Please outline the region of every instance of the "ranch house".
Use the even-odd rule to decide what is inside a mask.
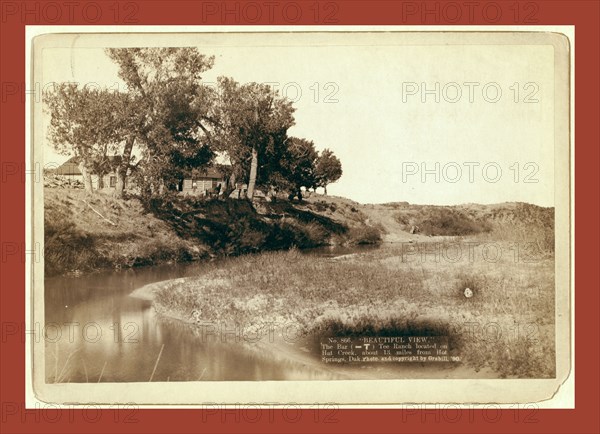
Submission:
[[[193,177],[182,179],[179,184],[179,191],[185,194],[205,196],[212,193],[220,186],[222,191],[226,183],[226,177],[218,168],[214,167],[209,168],[198,171]]]
[[[54,174],[73,180],[77,180],[83,182],[83,176],[79,168],[79,161],[77,157],[72,157],[55,170]],[[117,173],[113,170],[102,177],[103,183],[103,189],[115,189],[117,182]],[[99,189],[99,176],[92,173],[91,177],[92,181],[92,185],[94,189]],[[117,165],[120,161],[120,156],[107,156],[111,166]]]

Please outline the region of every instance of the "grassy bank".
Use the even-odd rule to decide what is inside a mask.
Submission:
[[[493,369],[501,377],[545,378],[554,376],[554,209],[516,203],[446,207],[418,206],[404,203],[364,205],[342,198],[313,195],[302,202],[259,202],[208,200],[177,196],[143,203],[136,198],[116,199],[102,193],[89,198],[81,190],[47,189],[45,193],[45,262],[47,275],[91,271],[105,267],[121,268],[223,256],[232,257],[200,277],[173,280],[162,284],[154,295],[155,308],[168,316],[227,324],[291,324],[305,336],[340,335],[448,335],[452,353],[473,369]],[[387,247],[331,259],[303,255],[298,249],[325,245],[374,244],[387,241]],[[467,287],[472,297],[465,297]]]
[[[173,261],[180,261],[203,257],[207,255],[206,249],[178,238],[169,225],[144,208],[139,200],[133,199],[117,200],[107,195],[99,194],[88,198],[82,190],[68,189],[46,189],[44,214],[45,230],[45,239],[44,254],[46,275],[64,274],[71,272],[87,272],[106,267],[123,268]]]
[[[335,205],[323,199],[309,199],[302,203],[283,201],[272,203],[257,203],[254,208],[247,201],[233,200],[205,200],[192,197],[174,196],[143,203],[138,198],[116,199],[102,192],[88,197],[82,190],[65,188],[57,189],[46,188],[45,193],[45,268],[47,276],[76,272],[88,272],[103,268],[124,268],[173,262],[188,261],[218,256],[231,256],[269,250],[288,249],[292,247],[307,248],[335,244],[377,243],[381,240],[380,229],[367,224],[365,215],[356,208],[351,201],[338,199]]]
[[[477,245],[460,243],[423,246],[430,252],[423,256],[415,246],[398,246],[332,259],[315,260],[296,251],[268,253],[237,258],[201,277],[178,279],[162,285],[155,294],[154,305],[160,313],[180,318],[193,318],[217,324],[237,324],[245,327],[259,323],[289,325],[307,336],[338,335],[384,335],[391,336],[414,335],[445,335],[450,337],[451,352],[461,356],[464,363],[476,370],[487,367],[496,371],[499,377],[553,377],[554,370],[554,259],[543,255],[517,262],[510,254],[511,245],[507,243],[496,244],[505,254],[493,263],[487,255],[489,244],[483,242]],[[453,251],[452,262],[440,253],[436,260],[435,251],[446,252]],[[467,287],[474,295],[468,299],[464,294]],[[464,254],[456,261],[460,248]]]
[[[173,262],[189,261],[218,256],[233,256],[264,251],[337,245],[422,242],[455,236],[475,237],[492,241],[522,242],[527,239],[534,248],[552,255],[554,247],[553,209],[518,203],[494,205],[464,205],[452,207],[437,207],[398,203],[365,205],[343,198],[313,194],[300,203],[283,200],[273,203],[259,202],[252,206],[247,201],[231,200],[204,200],[192,197],[173,196],[143,203],[137,198],[116,199],[106,194],[99,193],[89,197],[81,189],[45,188],[45,268],[47,276],[75,272],[88,272],[103,268],[124,268]]]

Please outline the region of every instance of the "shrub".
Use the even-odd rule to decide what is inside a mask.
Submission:
[[[427,235],[456,236],[472,235],[484,232],[489,232],[491,229],[490,225],[483,221],[476,221],[464,213],[460,211],[450,208],[430,208],[423,211],[423,215],[416,224],[421,232]]]
[[[348,239],[350,244],[376,244],[380,243],[382,239],[380,230],[376,227],[364,225],[364,226],[353,228],[351,228],[348,235]]]

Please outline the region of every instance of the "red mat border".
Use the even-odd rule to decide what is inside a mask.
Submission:
[[[245,25],[575,25],[576,43],[576,125],[577,146],[575,159],[576,199],[576,258],[575,274],[578,289],[576,304],[576,410],[509,409],[425,411],[411,409],[348,410],[332,409],[308,410],[298,413],[294,410],[266,410],[260,413],[241,410],[216,411],[147,409],[131,411],[104,410],[99,415],[95,409],[57,412],[50,409],[24,410],[25,371],[24,345],[20,338],[3,332],[0,359],[0,425],[2,433],[58,432],[62,433],[97,432],[181,433],[202,432],[454,432],[523,432],[558,433],[565,432],[600,433],[599,415],[598,323],[599,293],[599,179],[598,175],[599,153],[599,29],[600,3],[596,1],[478,1],[472,2],[422,1],[259,1],[255,2],[139,1],[101,1],[1,1],[0,78],[2,89],[0,132],[0,160],[2,165],[0,227],[2,250],[0,281],[0,310],[3,329],[24,322],[25,305],[24,292],[25,186],[24,182],[25,132],[25,25]],[[16,245],[20,254],[10,254]],[[456,19],[457,4],[462,14]]]

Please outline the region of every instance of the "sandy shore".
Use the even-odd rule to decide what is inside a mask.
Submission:
[[[178,283],[177,281],[184,282],[183,277],[178,279],[171,279],[163,281],[156,282],[148,284],[134,290],[130,295],[131,297],[146,300],[152,301],[155,297],[155,293],[166,286],[171,284]]]

